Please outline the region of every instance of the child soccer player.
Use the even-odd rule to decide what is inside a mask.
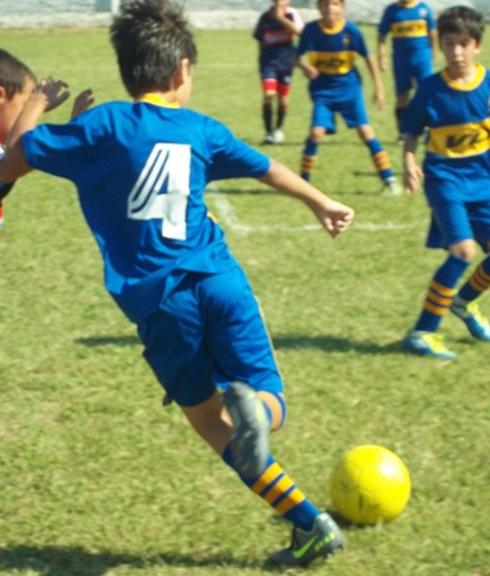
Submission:
[[[134,102],[111,102],[86,111],[66,125],[36,125],[45,108],[62,100],[62,83],[46,79],[28,101],[10,137],[5,158],[0,164],[0,178],[15,178],[36,168],[75,182],[82,210],[104,259],[106,288],[129,319],[137,324],[146,359],[165,390],[167,399],[175,401],[196,431],[249,488],[295,526],[291,546],[274,554],[272,559],[281,565],[301,566],[343,548],[342,534],[330,516],[313,505],[268,451],[268,432],[283,425],[286,407],[283,385],[259,308],[243,270],[229,252],[222,230],[209,215],[203,198],[207,183],[213,180],[246,176],[258,178],[267,184],[305,202],[332,237],[346,230],[354,214],[351,209],[326,197],[294,173],[235,138],[228,129],[215,120],[185,108],[191,92],[196,47],[180,10],[166,0],[137,0],[124,2],[110,29],[122,79]]]
[[[272,0],[272,7],[261,15],[255,28],[253,35],[260,44],[259,59],[259,67],[263,91],[262,114],[266,136],[265,134],[264,144],[279,144],[284,142],[283,126],[287,111],[294,61],[294,49],[293,45],[294,37],[300,34],[303,28],[300,12],[289,6],[289,0]],[[278,101],[277,106],[277,118],[274,130],[273,117],[273,103],[276,96]]]
[[[28,67],[8,52],[0,48],[0,157],[3,156],[3,148],[8,134],[20,113],[26,101],[34,89],[36,82],[35,76]],[[4,215],[3,200],[12,188],[15,182],[0,182],[0,231],[4,226]]]
[[[432,214],[432,223],[427,243],[430,248],[446,248],[448,254],[444,262],[434,275],[427,293],[422,312],[413,329],[402,342],[404,349],[413,353],[445,359],[453,359],[456,355],[447,348],[437,331],[442,319],[449,310],[466,324],[472,336],[480,340],[490,341],[490,324],[479,312],[476,300],[490,285],[490,168],[490,141],[489,136],[490,114],[490,72],[475,60],[480,51],[484,27],[483,16],[471,8],[458,6],[446,10],[439,16],[437,24],[440,48],[444,55],[447,66],[443,71],[422,81],[402,120],[406,139],[404,149],[405,183],[410,192],[415,192],[421,181],[422,173],[415,161],[417,140],[427,126],[429,131],[424,166],[424,188]],[[457,293],[456,285],[475,256],[477,243],[487,255],[461,289]]]
[[[357,132],[368,148],[379,175],[388,191],[394,195],[399,194],[399,187],[394,175],[388,155],[375,135],[373,128],[369,125],[360,76],[354,65],[356,53],[364,57],[375,86],[375,96],[378,106],[382,107],[384,103],[384,93],[375,59],[370,55],[361,32],[355,24],[344,19],[344,0],[318,0],[318,8],[322,19],[307,24],[302,33],[297,50],[299,67],[310,81],[309,89],[313,104],[313,110],[310,133],[304,145],[301,171],[301,175],[305,180],[309,180],[316,160],[318,145],[326,133],[335,133],[335,114],[340,113],[349,128],[356,128]],[[309,61],[303,62],[301,57],[306,54]]]
[[[436,45],[436,37],[435,24],[430,7],[426,3],[415,0],[399,0],[386,7],[378,28],[378,58],[379,66],[382,72],[387,70],[387,62],[385,44],[386,36],[391,32],[393,51],[393,71],[395,83],[396,103],[395,114],[399,136],[399,142],[403,140],[400,127],[400,121],[404,110],[408,104],[413,81],[418,82],[432,73],[433,52]]]

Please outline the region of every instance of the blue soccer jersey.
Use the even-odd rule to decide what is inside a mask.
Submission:
[[[208,273],[224,272],[237,265],[227,248],[221,228],[209,217],[203,194],[209,181],[226,178],[263,176],[269,169],[268,158],[235,138],[227,128],[211,118],[189,110],[162,104],[155,95],[135,103],[117,102],[105,104],[88,111],[65,125],[41,125],[23,136],[24,152],[29,166],[71,180],[76,185],[82,210],[99,246],[104,262],[106,288],[129,318],[137,322],[157,310],[166,292],[173,271],[180,270]]]
[[[419,136],[423,134],[425,127],[429,128],[424,168],[426,194],[431,205],[444,201],[477,202],[490,201],[490,73],[482,65],[478,65],[474,81],[469,85],[464,85],[452,80],[445,71],[431,76],[422,81],[403,118],[402,129],[404,133]]]
[[[385,10],[378,28],[379,36],[383,38],[391,33],[393,46],[393,57],[395,67],[410,64],[418,60],[423,59],[432,60],[432,51],[429,33],[435,28],[435,22],[430,7],[424,2],[415,1],[403,6],[397,2],[389,5]]]
[[[334,29],[327,29],[320,20],[311,22],[305,26],[296,51],[301,56],[307,54],[309,63],[317,69],[320,73],[317,78],[310,81],[309,87],[312,97],[321,96],[328,97],[331,102],[339,102],[358,98],[361,92],[361,83],[360,76],[355,66],[355,59],[358,54],[365,58],[369,53],[363,36],[360,30],[354,23],[343,20]]]

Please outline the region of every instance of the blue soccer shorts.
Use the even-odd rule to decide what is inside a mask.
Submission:
[[[395,91],[397,96],[408,92],[414,85],[419,83],[423,79],[431,75],[433,70],[432,59],[431,53],[429,53],[427,58],[419,58],[411,62],[404,62],[394,65],[393,71],[395,83]]]
[[[490,201],[484,202],[445,202],[432,204],[432,219],[426,246],[433,248],[447,248],[464,240],[473,239],[487,252],[490,239]]]
[[[361,92],[358,97],[354,99],[342,101],[332,101],[326,97],[318,96],[313,97],[313,107],[311,123],[311,127],[324,127],[328,133],[332,134],[336,133],[336,113],[340,114],[343,118],[348,128],[356,128],[362,125],[369,124],[365,102]]]
[[[292,75],[293,71],[292,68],[278,69],[273,66],[266,66],[260,69],[260,75],[263,82],[268,81],[275,81],[279,85],[286,86],[290,86],[292,79]]]
[[[167,400],[175,400],[180,406],[195,406],[210,398],[218,387],[224,388],[234,381],[243,381],[258,391],[267,391],[277,394],[283,392],[283,383],[274,356],[271,342],[255,296],[242,269],[238,266],[220,274],[187,273],[178,285],[164,300],[157,312],[138,325],[138,331],[144,345],[144,356],[166,392]]]

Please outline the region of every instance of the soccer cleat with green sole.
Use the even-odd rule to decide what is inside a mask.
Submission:
[[[457,356],[454,352],[450,351],[446,346],[442,335],[438,333],[412,330],[402,341],[401,346],[406,351],[415,354],[447,360],[454,360]]]
[[[239,474],[246,478],[256,478],[263,472],[269,455],[269,439],[270,423],[263,403],[252,388],[240,382],[233,382],[223,394],[223,402],[231,418],[234,428],[234,432],[230,443],[230,447],[235,467]]]
[[[484,317],[480,310],[477,302],[473,301],[465,305],[461,305],[456,302],[453,302],[450,308],[451,312],[465,323],[469,331],[474,338],[484,341],[490,341],[490,324],[487,318]]]
[[[325,512],[318,515],[311,531],[307,532],[297,527],[293,529],[291,545],[287,548],[281,550],[277,552],[270,557],[270,561],[276,565],[292,567],[303,567],[308,565],[314,560],[318,558],[327,557],[341,551],[345,546],[344,539],[340,529],[331,517]]]

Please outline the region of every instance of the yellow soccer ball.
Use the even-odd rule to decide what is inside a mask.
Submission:
[[[353,523],[363,525],[389,521],[397,517],[405,509],[411,493],[411,482],[409,472],[402,460],[394,453],[386,448],[376,445],[363,445],[351,449],[344,454],[332,472],[330,480],[330,495],[335,509],[343,518]]]

